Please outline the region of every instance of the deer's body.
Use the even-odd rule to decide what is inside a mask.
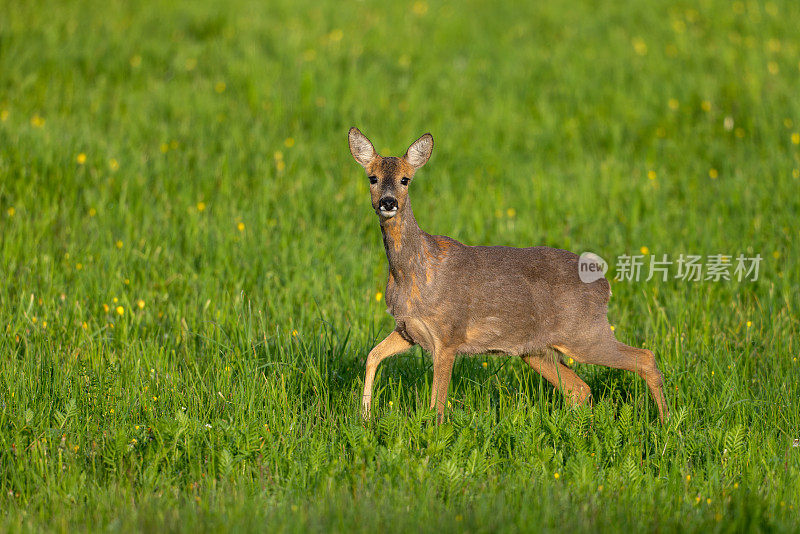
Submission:
[[[370,352],[367,362],[363,406],[365,414],[369,415],[374,377],[377,366],[384,358],[405,351],[416,343],[433,355],[434,377],[431,405],[442,419],[455,354],[501,353],[519,356],[575,402],[585,402],[590,396],[589,387],[552,352],[567,354],[579,362],[600,364],[635,371],[646,379],[663,421],[667,414],[660,372],[651,351],[627,346],[615,340],[606,316],[611,287],[604,277],[587,284],[579,278],[578,255],[567,251],[546,247],[517,248],[500,246],[468,246],[448,237],[427,234],[418,227],[407,197],[407,187],[416,170],[428,160],[433,144],[429,133],[413,143],[403,158],[381,157],[362,133],[353,127],[350,132],[350,150],[370,177],[373,208],[378,212],[389,268],[389,275],[385,295],[389,313],[396,319],[396,329]]]
[[[433,236],[419,230],[418,245],[414,250],[395,250],[391,238],[385,240],[390,272],[385,295],[389,313],[395,318],[398,332],[407,340],[432,353],[437,345],[453,346],[458,354],[474,354],[496,352],[520,356],[543,351],[552,345],[579,334],[574,327],[584,324],[587,317],[605,317],[610,285],[604,278],[588,284],[581,283],[578,274],[578,256],[570,252],[546,247],[520,248],[493,246],[466,246],[446,236]],[[578,294],[562,290],[578,286]],[[553,299],[540,299],[541,294],[553,295]]]

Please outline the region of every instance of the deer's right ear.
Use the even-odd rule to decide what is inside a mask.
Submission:
[[[372,144],[366,136],[356,127],[352,127],[349,131],[349,147],[352,155],[359,164],[365,167],[374,159],[377,154]]]

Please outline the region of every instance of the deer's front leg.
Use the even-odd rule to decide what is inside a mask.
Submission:
[[[431,409],[436,408],[437,412],[437,423],[441,423],[443,419],[449,385],[450,384],[455,357],[455,350],[451,349],[436,349],[434,355],[434,365],[433,382],[431,404]]]
[[[404,351],[413,345],[407,341],[395,330],[371,350],[367,359],[365,380],[362,401],[362,414],[365,419],[369,419],[371,403],[373,383],[377,368],[380,362],[386,358]]]

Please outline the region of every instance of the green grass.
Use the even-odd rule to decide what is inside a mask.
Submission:
[[[800,5],[795,1],[663,1],[494,3],[276,1],[191,3],[111,2],[6,2],[0,22],[0,530],[215,531],[229,529],[305,531],[680,530],[800,530],[800,450],[791,443],[800,436],[800,245],[800,122]],[[472,244],[547,245],[614,258],[648,247],[650,254],[762,254],[758,282],[616,282],[608,316],[621,340],[656,352],[674,418],[662,428],[642,379],[621,371],[576,365],[597,399],[594,408],[574,408],[517,358],[478,356],[457,359],[446,424],[435,426],[429,409],[431,362],[419,349],[386,361],[379,369],[372,422],[361,422],[359,408],[366,353],[394,324],[375,294],[384,290],[387,267],[365,177],[348,152],[345,133],[355,124],[382,150],[398,155],[425,130],[433,132],[437,148],[410,191],[422,229]]]

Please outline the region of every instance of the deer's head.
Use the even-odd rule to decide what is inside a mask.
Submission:
[[[378,154],[369,139],[356,128],[352,127],[349,132],[349,145],[351,153],[355,159],[365,170],[370,182],[370,191],[373,208],[382,220],[387,220],[402,212],[407,203],[408,193],[408,187],[414,176],[415,172],[427,162],[433,149],[433,138],[430,133],[426,133],[410,145],[404,156],[400,157],[385,157]]]

